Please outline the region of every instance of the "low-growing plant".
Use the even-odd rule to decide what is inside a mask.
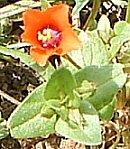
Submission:
[[[70,16],[69,5],[65,4],[50,4],[49,1],[41,0],[41,10],[37,9],[28,9],[23,13],[24,31],[21,36],[22,40],[27,42],[31,45],[29,55],[16,49],[10,49],[5,46],[0,46],[0,53],[5,56],[11,56],[16,59],[19,58],[20,62],[24,63],[29,67],[36,71],[45,81],[23,100],[12,113],[7,122],[7,127],[12,137],[17,138],[32,138],[55,133],[87,145],[97,145],[102,143],[102,138],[100,121],[108,121],[112,119],[113,115],[117,108],[117,105],[120,99],[115,95],[124,88],[129,89],[129,69],[130,45],[129,47],[130,39],[130,1],[128,1],[128,7],[126,15],[126,20],[115,23],[114,28],[111,28],[110,22],[107,15],[102,14],[99,20],[95,25],[93,30],[93,23],[101,5],[105,1],[101,0],[75,0],[75,5]],[[69,22],[69,17],[71,16],[73,20],[88,2],[93,2],[93,6],[92,11],[84,26],[80,29],[76,26],[72,26]],[[60,57],[60,63],[55,58],[55,69],[49,61],[52,56]],[[0,126],[0,136],[7,134],[7,130]]]

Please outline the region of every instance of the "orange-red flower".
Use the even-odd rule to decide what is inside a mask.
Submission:
[[[79,49],[81,47],[81,43],[73,30],[72,30],[70,22],[69,24],[68,14],[69,8],[67,5],[63,4],[59,4],[51,7],[45,10],[39,11],[41,10],[30,9],[24,12],[23,14],[23,18],[25,29],[25,30],[21,37],[26,41],[30,43],[33,47],[30,50],[30,54],[36,62],[40,65],[45,65],[45,64],[49,57],[55,54],[58,55],[63,55],[70,51],[75,49]]]

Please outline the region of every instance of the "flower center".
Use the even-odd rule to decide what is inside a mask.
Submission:
[[[56,30],[54,30],[50,28],[46,28],[41,31],[38,31],[38,39],[42,44],[43,48],[54,48],[58,47],[61,41],[61,32],[60,32]]]

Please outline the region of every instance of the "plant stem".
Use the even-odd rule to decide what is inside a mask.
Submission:
[[[130,71],[130,63],[126,64],[123,65],[126,67],[123,68],[124,72],[124,73],[128,73],[129,75]]]
[[[62,56],[66,59],[78,69],[81,69],[81,67],[74,61],[73,60],[70,56],[66,54],[67,55]]]
[[[117,146],[120,140],[121,136],[121,131],[120,129],[117,133],[117,137],[116,140],[111,147],[111,149],[116,149]]]
[[[93,5],[92,10],[84,26],[83,27],[84,32],[85,30],[89,29],[89,28],[92,24],[93,23],[95,18],[96,18],[98,12],[102,1],[100,0],[93,0]]]
[[[126,22],[130,23],[130,0],[128,0],[127,12],[126,13],[126,19],[125,17]]]
[[[124,86],[121,91],[117,94],[117,109],[123,109],[125,106],[127,101],[126,96],[126,86]]]

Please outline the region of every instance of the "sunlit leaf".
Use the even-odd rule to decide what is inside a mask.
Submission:
[[[75,62],[80,66],[83,67],[91,65],[95,65],[108,64],[109,62],[109,53],[106,45],[104,45],[104,44],[101,39],[100,39],[96,30],[95,30],[90,32],[91,31],[84,32],[82,31],[79,36],[79,37],[82,42],[83,47],[79,50],[72,51],[70,55]]]
[[[98,22],[97,28],[100,38],[106,43],[108,43],[112,35],[112,30],[110,26],[110,22],[107,16],[103,14],[100,18]]]
[[[9,130],[7,128],[6,124],[6,120],[4,120],[1,116],[1,112],[0,114],[0,139],[2,139],[8,136],[9,134]]]
[[[115,35],[111,40],[110,42],[111,46],[110,49],[111,57],[110,59],[114,58],[121,48],[121,45],[122,47],[124,43],[130,40],[130,24],[126,23],[128,22],[122,21],[120,21],[116,23],[114,27],[114,31]]]
[[[67,96],[71,96],[69,97],[73,98],[73,89],[77,88],[76,87],[76,82],[70,71],[65,68],[61,68],[61,69],[55,71],[52,75],[50,79],[47,84],[45,91],[45,98],[48,99],[61,99],[62,96],[63,98]]]
[[[41,2],[41,8],[44,9],[45,9],[51,6],[47,0],[40,0]]]
[[[115,5],[123,7],[127,6],[127,0],[111,0]]]
[[[10,1],[12,0],[8,1],[9,2],[15,2],[17,3],[10,4],[12,5],[7,5],[5,9],[5,7],[0,8],[0,19],[9,17],[17,15],[21,13],[30,8],[37,8],[41,6],[41,3],[39,1],[29,0],[23,0],[17,1],[17,2],[15,0]],[[3,0],[0,0],[0,5],[1,3],[1,1]]]
[[[108,120],[107,121],[111,120],[112,116],[113,117],[115,110],[115,106],[116,100],[114,97],[113,100],[108,104],[102,108],[99,112],[100,118],[104,120]]]
[[[90,1],[88,0],[75,0],[76,4],[74,8],[73,7],[72,15],[74,15],[78,13],[79,13],[79,11]]]
[[[25,63],[26,65],[30,67],[36,71],[41,75],[45,74],[44,73],[45,67],[41,67],[38,65],[36,63],[32,58],[30,55],[28,55],[25,53],[18,50],[13,49],[9,49],[3,46],[0,46],[0,53],[6,55],[14,57],[16,59],[18,59],[19,58],[21,62]]]
[[[80,111],[77,109],[74,110],[74,109],[70,111],[69,117],[70,121],[64,121],[63,119],[59,118],[56,124],[56,131],[60,134],[68,138],[70,138],[78,142],[88,145],[97,145],[101,143],[101,131],[99,121],[99,119],[96,111],[90,103],[86,101],[84,101],[81,105],[81,109]]]
[[[56,116],[54,115],[49,119],[46,118],[42,116],[42,111],[41,111],[44,105],[45,105],[44,92],[45,85],[41,85],[41,86],[37,88],[28,96],[27,97],[14,111],[11,115],[8,121],[8,128],[10,129],[11,135],[15,138],[31,138],[44,135],[51,134],[49,133],[54,133],[54,125],[56,120]]]
[[[80,86],[83,81],[86,80],[95,84],[95,91],[92,95],[85,99],[91,102],[97,110],[99,110],[101,109],[112,101],[114,96],[118,91],[120,89],[121,89],[126,81],[126,76],[123,72],[123,65],[119,64],[108,64],[110,65],[98,66],[90,66],[86,67],[75,74],[76,80],[77,80],[77,84]]]

